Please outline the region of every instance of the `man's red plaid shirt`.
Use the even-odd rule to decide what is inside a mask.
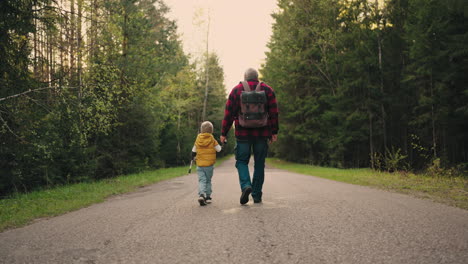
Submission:
[[[244,89],[242,83],[240,83],[233,88],[226,103],[224,118],[222,122],[222,135],[226,137],[234,121],[235,127],[235,135],[238,140],[245,140],[261,138],[263,137],[270,138],[272,134],[277,134],[279,129],[278,122],[278,110],[276,98],[273,89],[262,82],[261,90],[264,90],[267,97],[267,103],[266,107],[269,114],[268,126],[258,128],[246,128],[239,125],[238,115],[240,110],[240,98],[241,94]],[[247,81],[253,91],[257,87],[258,81]]]

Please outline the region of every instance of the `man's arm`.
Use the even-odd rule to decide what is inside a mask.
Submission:
[[[279,114],[277,102],[275,94],[272,88],[270,86],[270,91],[268,95],[268,103],[269,119],[269,123],[273,137],[272,135],[272,142],[276,141],[277,136],[279,128],[278,116]]]
[[[227,134],[231,128],[234,120],[234,117],[237,112],[237,108],[236,101],[237,97],[236,93],[236,89],[232,89],[227,101],[226,102],[225,110],[224,114],[224,118],[222,122],[221,141],[221,143],[225,143],[222,141],[225,140],[227,136]]]

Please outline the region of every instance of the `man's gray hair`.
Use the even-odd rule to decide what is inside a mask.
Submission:
[[[256,70],[252,68],[249,68],[245,71],[244,75],[244,79],[245,81],[249,81],[258,80],[258,74],[257,70]]]

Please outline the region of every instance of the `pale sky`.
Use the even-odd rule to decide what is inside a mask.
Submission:
[[[266,45],[270,39],[273,20],[270,15],[276,10],[276,0],[163,0],[171,9],[169,18],[176,20],[178,27],[178,32],[183,42],[185,52],[192,54],[192,57],[199,57],[206,51],[206,35],[207,23],[197,27],[197,21],[203,20],[207,22],[208,12],[210,17],[209,48],[210,52],[216,52],[220,59],[220,63],[224,70],[226,88],[228,92],[243,79],[243,72],[250,67],[258,69],[265,59]]]

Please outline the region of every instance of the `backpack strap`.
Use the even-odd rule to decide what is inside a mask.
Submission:
[[[245,91],[250,92],[251,90],[249,85],[247,81],[241,81],[241,82],[243,85]]]
[[[259,82],[257,86],[256,87],[255,91],[259,92],[261,88],[261,84],[263,84],[263,82]]]
[[[243,85],[245,91],[250,92],[251,90],[249,85],[247,81],[241,81],[241,82]],[[263,83],[264,82],[259,82],[256,87],[255,90],[255,91],[259,92],[261,88],[261,86]]]

